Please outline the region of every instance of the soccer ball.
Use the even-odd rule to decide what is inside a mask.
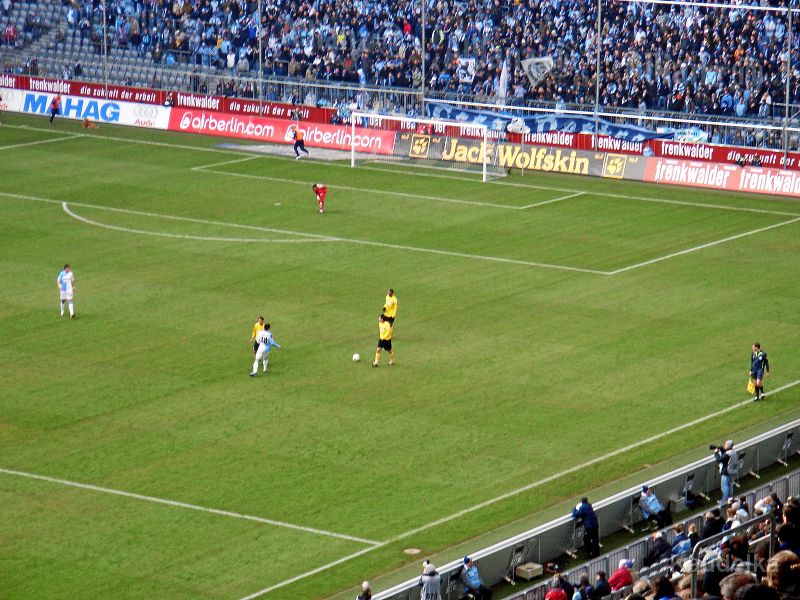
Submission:
[[[352,359],[355,363],[356,362],[360,361],[360,355],[357,353],[355,353],[354,355],[353,353]]]

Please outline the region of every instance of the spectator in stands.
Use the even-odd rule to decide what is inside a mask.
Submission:
[[[659,562],[660,560],[671,557],[672,547],[664,538],[660,530],[652,533],[650,549],[643,561],[644,566],[648,567]]]
[[[707,565],[703,577],[703,586],[707,595],[721,596],[720,586],[722,579],[728,574],[732,573],[751,572],[755,571],[755,565],[749,561],[749,546],[746,540],[740,536],[735,536],[730,538],[726,538],[720,546],[720,555],[718,559]]]
[[[556,574],[553,578],[551,585],[551,589],[558,589],[562,590],[564,594],[565,600],[571,600],[574,592],[574,586],[565,578],[561,574]]]
[[[462,583],[465,595],[470,595],[476,600],[491,600],[492,594],[491,589],[485,586],[479,574],[477,566],[468,556],[463,559],[463,566],[460,574],[460,578]]]
[[[372,600],[372,592],[370,584],[367,580],[362,583],[362,593],[356,597],[356,600]]]
[[[726,519],[723,524],[722,531],[727,531],[742,524],[737,512],[736,508],[735,510],[732,505],[729,505],[726,510]]]
[[[598,571],[595,576],[594,594],[595,598],[599,600],[606,596],[610,595],[612,591],[606,575],[605,571]]]
[[[572,600],[595,600],[594,589],[590,582],[589,577],[587,573],[582,573],[579,578],[579,580],[575,586],[575,590],[572,597]]]
[[[582,525],[584,529],[583,537],[583,541],[588,553],[588,558],[593,558],[599,555],[599,523],[597,516],[587,498],[583,497],[578,505],[573,509],[572,516],[578,525]]]
[[[674,587],[671,581],[667,577],[661,576],[657,576],[652,579],[651,584],[653,591],[653,600],[668,600],[676,597]]]
[[[790,551],[780,551],[773,556],[767,563],[766,575],[764,579],[764,583],[778,592],[779,596],[783,599],[794,598],[800,597],[800,560],[796,554]]]
[[[647,520],[655,522],[660,529],[672,524],[672,518],[669,510],[664,508],[656,496],[652,488],[643,484],[639,502],[639,506],[643,516]]]
[[[557,586],[553,586],[548,589],[545,595],[545,600],[568,600],[565,590],[562,588]]]
[[[735,596],[735,600],[779,600],[779,594],[772,588],[762,584],[748,584],[738,589]]]
[[[633,583],[633,578],[631,570],[635,563],[629,559],[621,559],[618,564],[618,567],[610,577],[608,581],[612,591],[617,591]]]
[[[790,496],[783,507],[782,512],[782,518],[784,523],[792,523],[796,525],[800,525],[800,503],[794,498]]]
[[[693,546],[692,541],[689,536],[684,530],[683,524],[679,523],[674,526],[675,535],[672,542],[672,552],[673,556],[679,556],[690,552]]]
[[[764,515],[774,510],[782,513],[783,508],[783,504],[780,500],[776,492],[773,492],[755,503],[753,510],[756,515]]]
[[[723,524],[723,521],[718,516],[718,509],[713,510],[705,513],[704,518],[702,534],[701,539],[704,540],[721,532]]]
[[[723,600],[735,600],[736,592],[743,586],[756,583],[756,578],[754,574],[750,572],[744,573],[732,573],[723,577],[719,584],[720,594]]]
[[[778,550],[781,551],[788,550],[800,556],[800,533],[798,530],[797,526],[790,522],[784,522],[777,527]]]

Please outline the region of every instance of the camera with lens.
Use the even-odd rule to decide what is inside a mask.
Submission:
[[[717,451],[718,450],[723,446],[719,445],[716,445],[712,444],[710,445],[709,446],[709,450],[713,451]]]

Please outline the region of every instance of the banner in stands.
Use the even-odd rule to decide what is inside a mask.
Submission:
[[[92,122],[99,123],[109,123],[156,129],[167,129],[170,109],[158,106],[137,103],[88,98],[84,97],[62,94],[61,98],[60,117],[79,120],[87,119]],[[56,94],[38,93],[28,91],[14,90],[16,109],[8,109],[29,114],[42,115],[49,114],[49,105]]]
[[[298,122],[285,119],[275,119],[252,116],[242,116],[234,114],[205,110],[190,110],[173,108],[169,120],[169,130],[256,140],[272,143],[290,144],[294,142],[294,133],[298,128],[304,132],[306,145],[310,148],[315,147],[350,151],[352,133],[350,127],[330,125],[308,122]],[[395,132],[367,129],[357,129],[354,142],[357,150],[382,155],[390,155],[394,152]]]
[[[512,124],[511,131],[522,134],[551,132],[592,133],[595,129],[595,120],[591,117],[557,114],[548,114],[524,117],[502,113],[461,108],[456,106],[433,102],[426,103],[427,117],[483,124],[493,130],[506,132]],[[669,138],[674,134],[668,133],[658,133],[649,129],[628,125],[618,125],[600,119],[598,134],[630,141],[643,141],[658,138]]]
[[[662,158],[647,158],[644,181],[693,187],[699,187],[764,194],[771,194],[800,197],[800,174],[794,171],[757,167],[741,167],[734,165],[723,165],[705,162],[668,159]]]

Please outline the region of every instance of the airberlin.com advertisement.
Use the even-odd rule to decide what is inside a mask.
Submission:
[[[60,117],[100,124],[115,124],[281,144],[293,144],[298,129],[302,130],[306,147],[349,151],[354,144],[357,152],[418,158],[419,148],[471,148],[476,142],[409,131],[395,131],[357,127],[354,136],[351,127],[327,124],[329,108],[295,107],[275,102],[261,103],[254,101],[118,86],[102,86],[90,83],[0,74],[0,111],[47,116],[53,97],[61,95]],[[627,179],[664,184],[800,197],[799,157],[790,152],[787,170],[776,168],[784,158],[777,151],[654,140],[646,149],[613,139],[602,138],[595,149],[589,141],[592,137],[560,132],[521,136],[522,145],[547,146],[555,153],[552,157],[547,149],[529,151],[514,144],[510,151],[502,142],[496,146],[505,153],[518,150],[519,160],[509,162],[508,168],[591,174],[606,178]],[[490,151],[476,147],[474,152],[426,152],[426,158],[452,162],[483,162],[480,153]],[[730,162],[756,151],[764,167],[741,167]],[[285,118],[297,108],[304,118],[300,122]],[[566,154],[558,148],[579,148]]]
[[[351,127],[307,122],[296,122],[288,120],[239,115],[212,111],[180,109],[172,108],[170,115],[168,128],[172,131],[177,131],[261,141],[267,143],[294,143],[296,130],[301,129],[304,135],[304,141],[309,148],[317,147],[350,151],[352,142],[358,152],[367,152],[372,154],[391,155],[394,150],[395,132],[358,128],[353,140]]]

